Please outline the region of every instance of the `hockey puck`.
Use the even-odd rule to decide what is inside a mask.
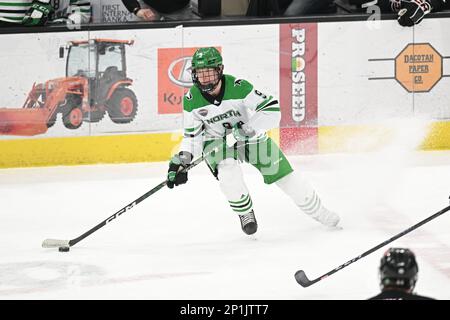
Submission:
[[[59,247],[59,252],[69,252],[70,248],[71,247]]]

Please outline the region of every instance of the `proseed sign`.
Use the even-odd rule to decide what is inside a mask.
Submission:
[[[305,119],[306,113],[306,76],[304,71],[306,66],[305,59],[305,29],[292,29],[292,36],[293,40],[292,45],[292,119],[296,122],[301,122]]]

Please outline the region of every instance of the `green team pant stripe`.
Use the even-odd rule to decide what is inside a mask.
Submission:
[[[247,206],[251,201],[250,197],[248,200],[248,201],[245,202],[245,203],[237,205],[233,205],[231,204],[229,205],[233,208],[241,208]]]
[[[306,208],[302,208],[302,210],[306,212],[308,214],[312,214],[318,211],[321,205],[321,202],[319,198],[317,198],[317,199],[314,203],[312,207]]]
[[[247,194],[247,195],[240,199],[241,200],[235,201],[229,201],[230,204],[240,204],[244,202],[246,202],[249,197],[249,194]]]
[[[216,148],[218,148],[206,157],[206,162],[213,173],[217,173],[217,167],[220,162],[225,159],[230,158],[247,162],[259,170],[266,184],[270,184],[275,182],[290,174],[293,170],[288,160],[283,153],[272,139],[268,137],[262,141],[245,143],[245,144],[239,146],[228,147],[224,141],[224,139],[221,139],[206,141],[203,146],[205,154]],[[219,180],[220,178],[220,171],[219,173]]]
[[[249,211],[252,207],[253,204],[251,200],[249,204],[246,208],[238,209],[233,208],[233,212],[234,211],[239,213]]]
[[[319,198],[315,192],[314,193],[310,201],[307,203],[303,205],[300,205],[299,207],[308,214],[312,214],[316,212],[320,208],[321,202]]]
[[[314,191],[313,195],[305,204],[299,205],[302,209],[305,208],[306,208],[312,205],[315,201],[316,197],[316,193]]]

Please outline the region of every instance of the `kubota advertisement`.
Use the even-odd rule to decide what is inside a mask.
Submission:
[[[18,109],[6,108],[0,108],[0,134],[9,135],[31,136],[44,133],[56,123],[58,114],[62,114],[62,122],[67,129],[77,129],[85,122],[98,122],[102,120],[107,112],[113,123],[130,123],[135,117],[138,106],[137,98],[131,87],[133,80],[127,76],[126,55],[126,47],[133,45],[133,41],[110,39],[94,39],[87,41],[70,41],[66,48],[60,47],[60,58],[64,57],[67,50],[65,77],[49,80],[44,83],[34,84],[22,107]]]
[[[182,132],[182,99],[184,94],[192,85],[190,66],[191,57],[197,48],[212,45],[218,48],[226,59],[225,72],[246,79],[252,79],[255,85],[278,96],[278,64],[271,64],[277,57],[277,42],[271,40],[272,46],[267,45],[267,37],[278,40],[278,34],[273,26],[248,26],[237,38],[235,28],[220,29],[215,27],[206,29],[192,28],[173,28],[102,31],[57,33],[2,35],[0,62],[2,69],[0,75],[8,79],[8,85],[0,88],[0,140],[45,138],[50,137],[80,137]],[[253,47],[244,49],[238,44],[249,37],[253,39]],[[255,59],[254,50],[259,53]]]

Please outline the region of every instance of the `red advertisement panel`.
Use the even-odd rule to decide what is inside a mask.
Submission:
[[[181,113],[183,109],[183,96],[192,85],[190,68],[191,66],[191,58],[197,48],[160,48],[158,51],[158,114],[170,114]]]
[[[318,64],[317,23],[309,23],[305,24],[280,24],[280,104],[282,115],[280,133],[280,143],[282,150],[288,154],[297,154],[316,153],[318,148],[318,141],[317,137],[318,131],[318,75],[317,68]]]
[[[158,114],[172,114],[181,113],[183,109],[183,96],[193,84],[191,77],[191,60],[193,55],[198,48],[162,48],[158,49]],[[216,47],[220,53],[221,51],[221,47]]]

